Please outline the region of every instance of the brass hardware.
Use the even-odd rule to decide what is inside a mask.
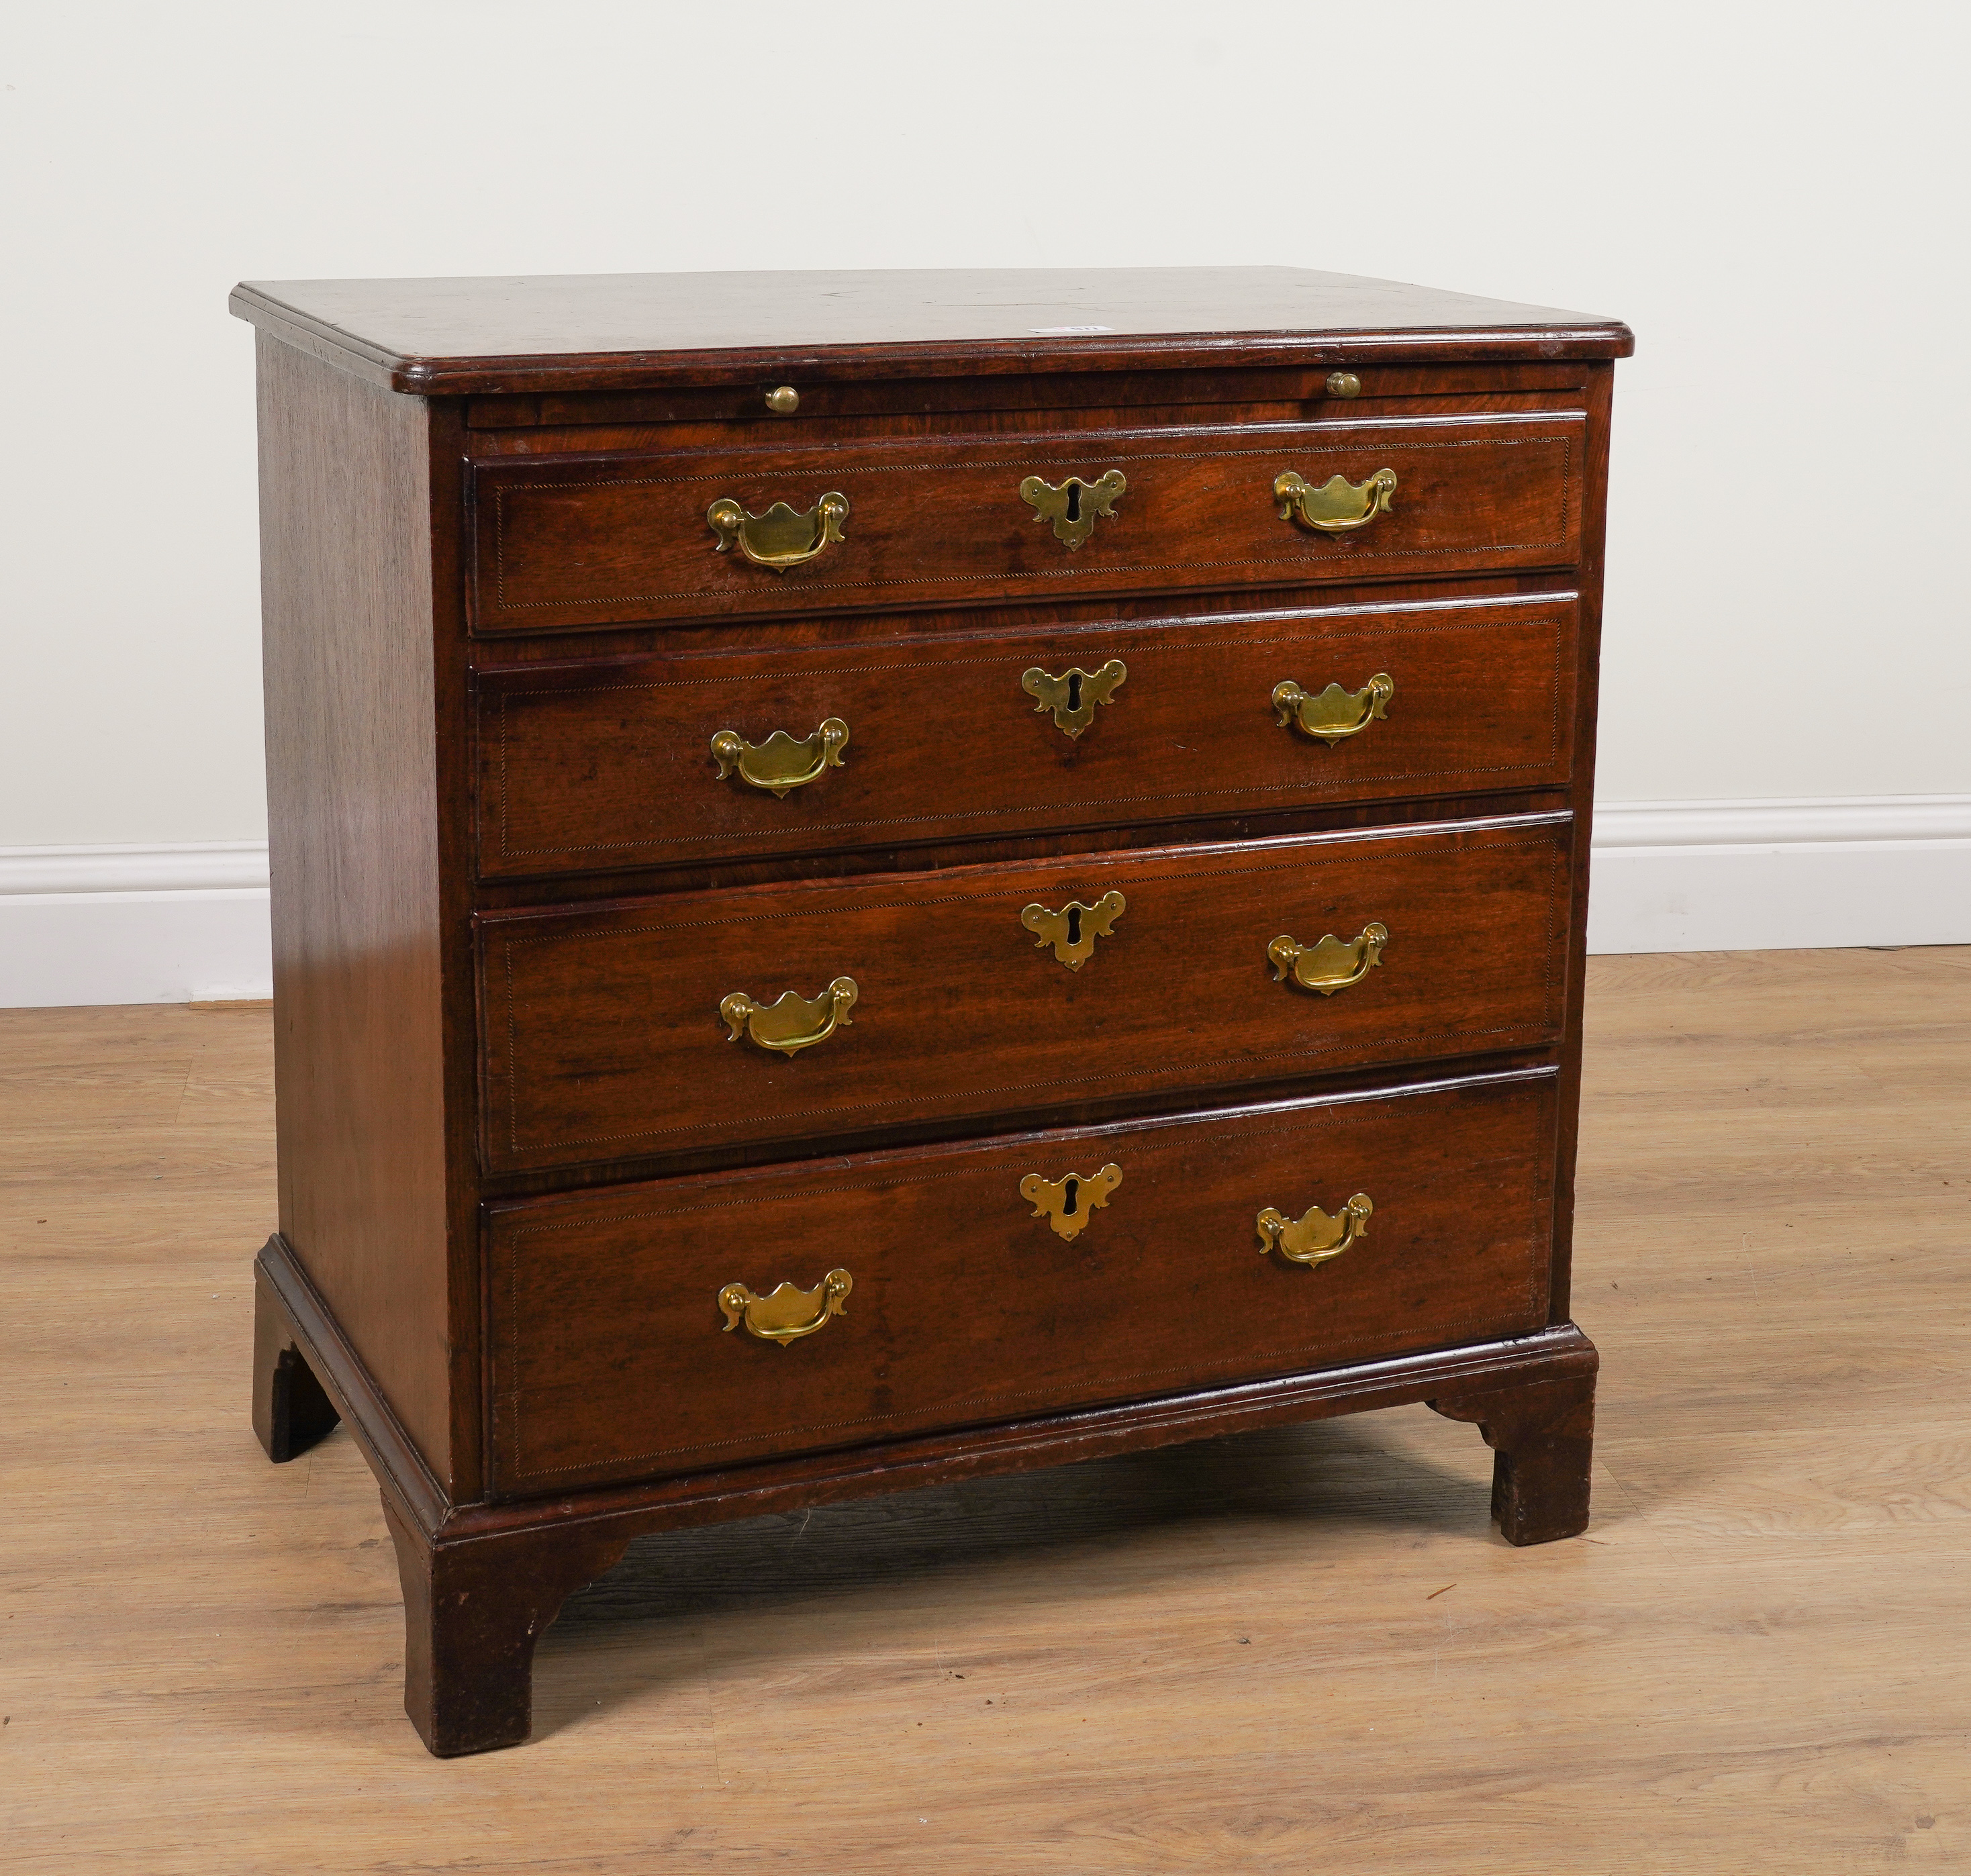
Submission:
[[[1018,495],[1037,510],[1036,518],[1051,521],[1055,537],[1072,550],[1079,547],[1091,534],[1096,519],[1113,515],[1115,503],[1127,491],[1127,479],[1121,471],[1111,469],[1091,484],[1071,476],[1059,486],[1052,485],[1035,476],[1028,476],[1019,484]]]
[[[1126,666],[1119,660],[1112,659],[1093,674],[1073,666],[1057,678],[1038,667],[1031,667],[1021,675],[1021,689],[1036,699],[1035,713],[1051,712],[1055,725],[1071,739],[1077,738],[1091,724],[1097,705],[1109,703],[1127,676]]]
[[[783,385],[769,391],[765,395],[764,402],[768,410],[777,415],[792,415],[797,412],[800,405],[800,395],[795,386]]]
[[[860,995],[854,979],[842,975],[832,981],[823,994],[810,1000],[788,990],[770,1005],[761,1005],[743,992],[735,992],[721,1000],[718,1015],[729,1027],[728,1041],[738,1041],[743,1032],[757,1045],[790,1057],[829,1037],[839,1028],[852,1026],[849,1013]]]
[[[1366,1233],[1366,1225],[1374,1209],[1371,1198],[1363,1192],[1350,1197],[1338,1215],[1331,1216],[1315,1205],[1295,1221],[1272,1207],[1264,1208],[1257,1214],[1256,1223],[1262,1256],[1275,1249],[1294,1263],[1315,1265],[1339,1256]]]
[[[1372,721],[1386,720],[1386,706],[1393,694],[1393,681],[1387,673],[1376,673],[1361,690],[1350,693],[1332,681],[1319,694],[1310,695],[1293,680],[1283,681],[1273,689],[1271,699],[1280,726],[1294,725],[1311,738],[1322,740],[1331,747],[1365,730]]]
[[[832,1317],[845,1314],[845,1300],[852,1290],[852,1277],[845,1269],[829,1270],[819,1285],[804,1291],[790,1282],[783,1282],[764,1298],[736,1282],[725,1286],[718,1293],[717,1304],[726,1318],[725,1330],[728,1333],[742,1324],[750,1334],[784,1346],[819,1331]]]
[[[1329,374],[1324,387],[1328,396],[1342,399],[1352,399],[1360,396],[1361,384],[1358,376],[1352,372],[1338,370]]]
[[[1395,471],[1384,467],[1360,485],[1351,484],[1339,473],[1317,489],[1292,471],[1284,472],[1275,480],[1273,491],[1280,519],[1297,518],[1307,527],[1329,534],[1345,533],[1365,527],[1380,513],[1392,511],[1391,498],[1399,484]]]
[[[707,510],[707,523],[718,537],[717,552],[727,552],[736,542],[744,557],[753,563],[780,572],[813,560],[830,544],[843,539],[842,526],[851,511],[845,497],[832,491],[822,496],[814,507],[805,513],[798,513],[784,502],[774,502],[763,515],[750,514],[731,497],[721,497]]]
[[[1315,946],[1303,947],[1286,933],[1277,936],[1267,946],[1267,956],[1274,966],[1276,982],[1285,982],[1290,975],[1295,985],[1328,997],[1359,982],[1380,963],[1382,951],[1389,936],[1386,926],[1371,922],[1354,941],[1344,941],[1331,934],[1324,936]]]
[[[1055,1233],[1064,1240],[1072,1241],[1086,1226],[1093,1211],[1106,1207],[1110,1194],[1122,1183],[1121,1169],[1111,1162],[1092,1175],[1083,1177],[1069,1174],[1052,1182],[1033,1174],[1022,1177],[1018,1187],[1021,1196],[1034,1206],[1033,1217],[1046,1217]]]
[[[1021,923],[1034,936],[1037,948],[1053,947],[1056,958],[1069,969],[1077,972],[1093,953],[1096,938],[1112,936],[1114,923],[1126,908],[1126,900],[1120,891],[1109,891],[1092,907],[1075,901],[1057,913],[1035,902],[1025,907],[1020,915]]]
[[[718,779],[727,779],[736,767],[741,778],[754,787],[773,792],[778,799],[818,778],[827,767],[843,767],[841,752],[849,738],[849,726],[841,718],[826,718],[809,737],[798,740],[777,729],[757,746],[747,742],[734,730],[722,730],[711,740],[711,751],[718,765]]]

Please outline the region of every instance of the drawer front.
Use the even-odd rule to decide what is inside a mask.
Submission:
[[[734,1174],[661,1181],[495,1209],[488,1216],[494,1482],[503,1495],[683,1471],[1262,1377],[1530,1331],[1546,1321],[1555,1148],[1553,1078],[1544,1071],[1389,1096],[1280,1106]],[[1025,1181],[1100,1177],[1105,1201],[1055,1220],[1021,1190]],[[780,1343],[753,1334],[748,1320],[799,1332]]]
[[[478,852],[482,875],[505,877],[1148,822],[1327,802],[1565,783],[1571,764],[1575,616],[1571,597],[1220,617],[930,642],[591,663],[570,669],[500,672],[481,679]],[[715,737],[744,743],[746,760],[718,759]],[[1274,702],[1282,683],[1296,685],[1308,702]],[[819,731],[832,720],[847,738],[832,749]],[[1022,684],[1033,670],[1064,684]]]
[[[1061,598],[1158,588],[1207,588],[1572,565],[1578,557],[1584,418],[1570,412],[1525,416],[1129,430],[731,449],[609,458],[482,463],[473,473],[474,629],[496,634],[623,622],[711,619],[824,609]],[[1041,512],[1057,497],[1023,496],[1031,477],[1067,495],[1070,480],[1089,490],[1078,518]],[[1284,501],[1275,484],[1288,474],[1324,497]],[[768,559],[810,553],[800,564],[756,565],[748,545]],[[769,517],[781,503],[780,521],[738,528],[731,516]]]
[[[1360,1065],[1546,1044],[1557,1039],[1564,998],[1570,817],[1560,815],[1366,836],[1349,834],[961,868],[840,884],[792,884],[676,896],[578,912],[487,915],[480,923],[485,1069],[482,1153],[493,1171],[615,1161],[725,1143],[824,1138],[902,1124],[1031,1112],[1147,1089],[1232,1086]],[[789,1054],[761,1044],[764,1037],[820,1037]],[[846,980],[853,1003],[830,999],[829,985]]]

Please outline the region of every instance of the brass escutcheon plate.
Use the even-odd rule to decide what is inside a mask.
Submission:
[[[1093,721],[1096,706],[1109,703],[1127,676],[1127,668],[1122,660],[1112,659],[1093,673],[1073,666],[1057,677],[1038,667],[1031,667],[1021,674],[1021,688],[1035,699],[1035,713],[1051,712],[1055,726],[1071,739],[1078,738]]]
[[[1023,479],[1018,490],[1021,499],[1035,508],[1037,518],[1051,522],[1055,537],[1072,552],[1089,539],[1097,519],[1113,515],[1115,503],[1127,491],[1127,478],[1120,471],[1109,470],[1090,484],[1072,475],[1057,487],[1034,475]]]
[[[1057,959],[1071,970],[1078,971],[1093,953],[1096,940],[1112,935],[1115,921],[1127,908],[1123,894],[1111,890],[1091,907],[1074,901],[1056,912],[1034,902],[1022,909],[1020,923],[1034,936],[1037,948],[1052,946]]]
[[[1106,1207],[1109,1197],[1122,1181],[1120,1168],[1110,1162],[1090,1176],[1067,1175],[1051,1181],[1034,1173],[1022,1177],[1018,1187],[1021,1196],[1034,1207],[1033,1216],[1046,1218],[1054,1233],[1065,1241],[1072,1241],[1086,1225],[1093,1210]]]

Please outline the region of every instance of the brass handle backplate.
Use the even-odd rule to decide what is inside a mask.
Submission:
[[[729,1028],[728,1041],[738,1041],[743,1034],[759,1047],[790,1057],[829,1037],[839,1028],[852,1026],[849,1011],[858,999],[858,988],[852,978],[839,975],[816,998],[803,998],[788,990],[770,1005],[761,1005],[742,991],[730,993],[721,1001],[718,1015]]]
[[[1037,903],[1027,905],[1019,915],[1022,926],[1034,936],[1037,948],[1052,946],[1057,959],[1071,970],[1078,971],[1092,954],[1096,939],[1112,935],[1115,921],[1126,909],[1126,900],[1121,892],[1111,890],[1091,907],[1075,901],[1055,912]]]
[[[1365,730],[1373,721],[1385,720],[1386,707],[1394,693],[1393,681],[1388,674],[1378,673],[1360,690],[1350,693],[1333,681],[1318,693],[1310,693],[1292,679],[1284,681],[1275,686],[1271,699],[1280,726],[1294,726],[1308,737],[1321,740],[1331,747]]]
[[[1347,533],[1366,526],[1383,513],[1391,512],[1391,499],[1399,484],[1396,472],[1386,466],[1360,484],[1351,484],[1338,472],[1317,488],[1292,470],[1277,477],[1272,490],[1280,519],[1295,518],[1309,529],[1329,534]]]
[[[1096,706],[1110,702],[1128,674],[1122,660],[1112,659],[1093,674],[1073,666],[1057,677],[1038,667],[1031,667],[1021,674],[1021,688],[1035,699],[1035,713],[1051,712],[1055,726],[1072,740],[1078,738],[1092,723]]]
[[[737,770],[741,779],[755,788],[770,791],[778,798],[817,779],[827,767],[843,767],[841,752],[851,737],[848,725],[841,718],[829,717],[810,736],[798,740],[777,729],[759,745],[748,743],[734,730],[723,730],[714,735],[710,745],[722,780]]]
[[[1098,518],[1113,516],[1115,503],[1127,491],[1127,479],[1122,471],[1111,469],[1091,484],[1071,475],[1057,486],[1030,475],[1019,484],[1019,497],[1036,510],[1036,518],[1051,522],[1055,537],[1072,551],[1087,540]]]
[[[1122,1182],[1121,1168],[1111,1162],[1090,1176],[1068,1174],[1050,1181],[1035,1174],[1025,1176],[1019,1182],[1019,1195],[1034,1207],[1033,1217],[1045,1217],[1055,1233],[1064,1240],[1072,1241],[1086,1226],[1093,1211],[1106,1207],[1109,1196]]]
[[[1366,1233],[1367,1222],[1375,1208],[1368,1194],[1359,1192],[1348,1199],[1338,1215],[1331,1216],[1315,1205],[1296,1220],[1269,1207],[1258,1213],[1256,1222],[1262,1256],[1276,1250],[1292,1262],[1315,1265],[1339,1256]]]
[[[803,513],[780,502],[774,503],[763,515],[750,514],[732,497],[719,497],[707,510],[706,521],[718,537],[716,552],[727,552],[736,544],[746,560],[780,572],[815,559],[827,546],[843,539],[842,528],[850,511],[847,499],[838,492],[823,493],[813,508]]]
[[[737,1282],[723,1287],[718,1294],[717,1303],[725,1318],[726,1333],[742,1325],[753,1336],[784,1345],[818,1332],[832,1317],[845,1314],[845,1302],[854,1285],[850,1272],[839,1268],[829,1271],[819,1285],[804,1291],[790,1282],[783,1282],[764,1298]]]
[[[1291,981],[1298,986],[1328,997],[1361,981],[1379,962],[1389,935],[1386,925],[1372,922],[1351,942],[1328,933],[1313,946],[1303,947],[1288,933],[1276,936],[1267,946],[1267,956],[1274,966],[1275,982]]]

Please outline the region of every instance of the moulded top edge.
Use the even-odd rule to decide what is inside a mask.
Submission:
[[[1086,370],[1429,359],[1552,360],[1628,356],[1634,340],[1621,321],[1396,283],[1287,269],[1180,269],[1132,270],[662,275],[519,278],[242,283],[231,297],[234,314],[347,370],[398,391],[433,396],[654,387],[777,376],[855,379]]]

